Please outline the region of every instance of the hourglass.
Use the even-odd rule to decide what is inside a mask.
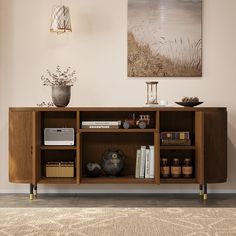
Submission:
[[[158,104],[157,99],[157,86],[158,82],[146,82],[147,86],[147,100],[146,104],[149,105],[156,105]]]

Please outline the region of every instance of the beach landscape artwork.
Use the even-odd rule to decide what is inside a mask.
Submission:
[[[202,0],[128,0],[128,77],[202,77]]]

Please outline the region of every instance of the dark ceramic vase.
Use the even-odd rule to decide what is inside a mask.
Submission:
[[[114,151],[113,150],[109,150],[104,153],[102,161],[102,167],[105,173],[110,176],[119,176],[122,171],[124,167],[125,156],[124,155],[122,151],[118,150]]]
[[[52,86],[52,100],[55,106],[60,107],[65,107],[69,104],[71,95],[71,86]]]

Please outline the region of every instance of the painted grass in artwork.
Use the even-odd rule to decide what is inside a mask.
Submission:
[[[189,40],[185,41],[182,39],[176,39],[172,42],[168,40],[161,36],[158,49],[156,52],[153,52],[148,44],[139,43],[135,38],[132,32],[128,32],[128,77],[170,77],[174,76],[179,77],[196,77],[202,75],[201,50],[201,40],[193,43]]]

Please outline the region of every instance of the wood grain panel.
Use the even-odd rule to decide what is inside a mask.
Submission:
[[[161,184],[192,184],[197,183],[196,179],[194,178],[175,178],[177,179],[172,178],[168,178],[166,179],[162,178],[161,180]]]
[[[37,184],[41,177],[41,137],[41,112],[33,112],[33,122],[32,120],[33,128],[33,134],[32,139],[33,143],[32,147],[33,147],[32,151],[33,169],[33,184]]]
[[[195,113],[195,167],[196,179],[198,183],[203,184],[204,184],[204,113],[199,111]]]
[[[96,111],[100,112],[101,111],[120,111],[124,112],[147,111],[193,111],[191,112],[200,111],[226,111],[226,107],[205,107],[201,106],[199,107],[149,107],[69,107],[61,108],[55,107],[51,108],[43,107],[10,107],[9,109],[12,111],[49,111],[57,112],[59,111],[64,112],[75,111],[73,112],[80,111],[92,111],[92,112]]]
[[[81,180],[81,137],[80,139],[81,135],[80,133],[77,133],[77,143],[76,158],[76,180],[77,184],[80,184]]]
[[[77,139],[76,137],[77,142],[76,147],[77,145],[76,158],[76,183],[79,184],[80,184],[81,180],[81,145],[82,147],[81,142],[81,133],[79,132],[80,128],[80,113],[81,112],[77,111],[76,118],[76,131],[77,129],[76,135]]]
[[[119,128],[115,129],[111,128],[89,128],[87,129],[80,129],[79,132],[84,133],[92,133],[90,132],[95,133],[95,132],[102,133],[100,132],[114,133],[145,133],[149,132],[152,133],[156,131],[156,129],[151,129],[147,128],[143,129],[137,128],[139,129],[127,129]]]
[[[33,117],[31,111],[10,111],[9,114],[9,178],[10,182],[23,183],[32,183],[32,143],[32,121]]]
[[[154,170],[155,176],[155,180],[156,184],[160,184],[160,134],[157,132],[155,132],[154,135],[154,156],[155,154],[154,163],[155,167]]]
[[[220,112],[210,111],[204,111],[204,137],[205,145],[204,152],[205,160],[204,164],[205,176],[205,183],[219,183],[227,181],[227,113],[224,111]]]
[[[42,178],[39,182],[41,184],[64,184],[62,185],[67,184],[65,185],[70,184],[76,184],[76,178],[53,178],[55,177],[49,178],[44,178],[46,177]]]
[[[127,176],[114,178],[110,177],[99,177],[95,178],[83,177],[81,181],[81,184],[155,184],[155,179],[139,179],[135,178],[132,174],[132,176]]]
[[[155,121],[156,125],[156,130],[159,134],[160,132],[160,112],[158,111],[156,111],[156,123]]]

